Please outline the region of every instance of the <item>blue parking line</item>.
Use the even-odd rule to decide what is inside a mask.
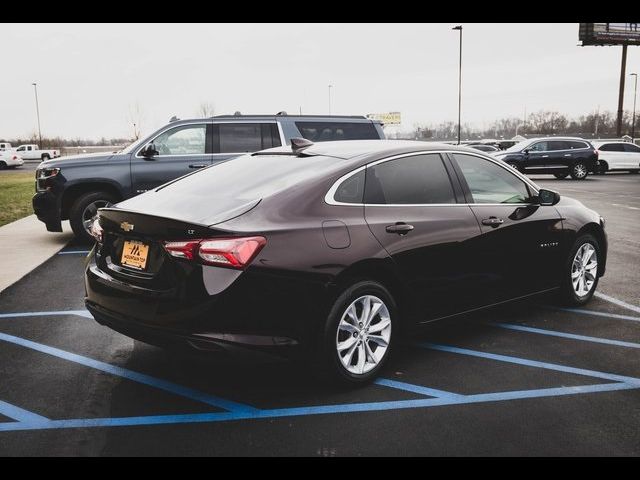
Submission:
[[[606,312],[596,311],[583,309],[573,308],[545,306],[543,308],[562,311],[566,312],[584,314],[589,315],[606,317],[631,321],[640,322],[640,317],[617,314]]]
[[[245,412],[252,412],[258,410],[253,407],[214,396],[155,377],[130,370],[59,349],[0,332],[0,340],[18,345],[76,363],[124,378],[194,400],[230,411]]]
[[[43,422],[47,422],[51,421],[47,418],[34,413],[16,406],[0,400],[0,414],[13,419],[19,422],[23,422],[29,424],[42,424]]]
[[[229,412],[167,415],[111,418],[52,420],[35,424],[12,422],[0,423],[0,431],[74,428],[156,425],[202,423],[254,419],[264,419],[329,414],[367,412],[407,409],[516,400],[616,391],[634,389],[639,386],[625,383],[609,383],[603,384],[490,393],[471,395],[459,395],[455,397],[351,404],[345,404],[260,410],[252,412]]]
[[[621,382],[640,387],[640,378],[626,376],[573,367],[510,356],[490,353],[450,346],[434,344],[427,342],[416,344],[425,348],[452,353],[456,353],[471,356],[538,368],[558,371],[597,378],[600,378],[617,382]]]
[[[81,316],[87,318],[93,318],[88,310],[66,310],[64,311],[52,311],[32,312],[6,313],[0,314],[0,319],[5,318],[33,317],[34,316],[53,316],[76,315]]]
[[[570,339],[617,346],[640,349],[640,343],[637,343],[607,339],[582,335],[573,334],[551,330],[542,329],[513,324],[501,323],[489,323],[489,325],[511,330],[527,332]]]
[[[463,396],[452,392],[445,391],[408,383],[382,378],[375,380],[375,384],[392,388],[420,394],[438,398],[453,398]]]
[[[62,250],[57,253],[58,255],[77,254],[87,254],[91,251],[89,250],[66,250],[68,251]]]

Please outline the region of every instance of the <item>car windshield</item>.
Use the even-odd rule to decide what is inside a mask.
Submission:
[[[528,145],[533,142],[530,140],[526,140],[521,142],[520,142],[503,151],[502,153],[520,152],[521,151]]]

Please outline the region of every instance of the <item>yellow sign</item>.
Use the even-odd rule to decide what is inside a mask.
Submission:
[[[121,258],[121,264],[143,270],[146,265],[149,247],[149,246],[141,242],[132,240],[128,240],[124,242],[124,246]]]
[[[383,124],[388,125],[396,125],[401,124],[401,112],[388,112],[386,113],[381,113],[367,114],[367,118],[374,120],[380,120]]]

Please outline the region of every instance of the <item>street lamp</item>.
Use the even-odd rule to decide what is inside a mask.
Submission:
[[[330,84],[328,86],[328,97],[329,115],[331,115],[331,88],[334,86]]]
[[[635,142],[635,115],[636,109],[637,87],[637,82],[638,74],[636,73],[631,73],[630,76],[634,76],[635,77],[634,88],[634,102],[633,106],[632,123],[632,133],[631,131],[632,142]]]
[[[39,140],[39,148],[43,148],[42,141],[39,111],[38,99],[37,90],[37,83],[31,83],[34,87],[35,98],[37,117],[38,128]]]
[[[461,81],[462,59],[462,38],[463,28],[461,24],[452,28],[452,30],[459,30],[459,84],[458,115],[458,145],[460,145],[461,139]]]

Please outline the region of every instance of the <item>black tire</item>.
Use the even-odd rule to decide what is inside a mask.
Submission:
[[[3,170],[7,168],[7,166],[6,162],[2,161],[0,161],[0,170]]]
[[[46,154],[42,154],[41,159],[42,161],[49,160],[51,158],[50,155],[45,153]]]
[[[397,335],[399,328],[399,322],[397,306],[392,296],[386,288],[378,282],[367,280],[362,280],[349,286],[338,296],[329,312],[322,329],[318,344],[312,360],[316,374],[324,381],[343,387],[363,385],[373,380],[387,361],[392,351],[394,339]],[[343,316],[351,304],[366,295],[374,296],[381,300],[387,309],[391,323],[391,328],[387,350],[383,354],[383,356],[373,368],[365,373],[357,374],[348,371],[340,359],[337,347],[339,335],[338,326]],[[379,324],[383,319],[377,315],[372,321],[379,320],[371,325]],[[351,359],[355,362],[359,353],[353,353]]]
[[[560,302],[565,305],[572,306],[580,306],[589,302],[597,288],[599,277],[596,273],[594,282],[587,295],[578,296],[572,284],[572,266],[577,252],[584,244],[589,243],[595,248],[595,254],[599,263],[602,255],[599,243],[595,236],[588,234],[584,234],[577,238],[571,249],[563,267],[560,294]]]
[[[555,173],[554,176],[555,178],[560,179],[564,179],[569,175],[568,172],[563,172],[565,173]]]
[[[112,194],[102,191],[91,192],[80,195],[73,203],[69,212],[69,217],[70,225],[77,239],[86,243],[93,243],[94,239],[85,228],[83,221],[83,216],[88,206],[92,204],[106,202],[110,204],[117,202]]]
[[[607,162],[605,161],[600,161],[595,172],[594,173],[596,174],[603,175],[607,172],[609,168]]]
[[[587,178],[588,174],[588,168],[586,164],[582,161],[578,161],[571,167],[570,172],[571,177],[575,180],[583,180]]]

